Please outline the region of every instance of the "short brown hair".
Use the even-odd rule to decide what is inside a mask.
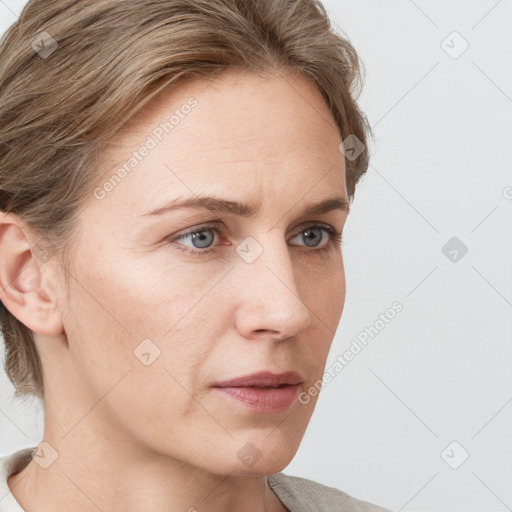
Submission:
[[[79,209],[98,175],[97,158],[106,142],[153,97],[165,87],[186,78],[210,78],[227,69],[273,71],[286,70],[300,72],[314,83],[326,101],[343,140],[350,135],[357,137],[364,147],[357,159],[346,159],[346,182],[348,197],[352,200],[357,183],[370,164],[366,137],[373,134],[366,117],[356,103],[362,88],[364,69],[352,44],[333,29],[323,5],[315,0],[30,0],[15,23],[6,32],[0,42],[0,210],[18,215],[30,228],[64,257],[69,246]],[[44,400],[43,373],[32,331],[16,318],[0,303],[0,324],[6,348],[5,369],[15,388],[15,396],[32,395]]]

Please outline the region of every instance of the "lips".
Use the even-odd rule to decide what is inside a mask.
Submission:
[[[213,391],[242,406],[253,413],[279,413],[287,410],[295,403],[300,392],[300,385],[304,380],[302,376],[296,372],[289,371],[279,374],[275,374],[265,371],[217,383],[212,388]]]
[[[277,388],[287,386],[294,386],[303,382],[303,378],[299,373],[292,371],[285,372],[280,374],[275,374],[271,372],[266,371],[240,377],[226,381],[219,382],[213,385],[213,387],[226,388],[252,387],[259,388]]]

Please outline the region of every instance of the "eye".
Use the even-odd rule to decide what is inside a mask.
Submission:
[[[216,245],[216,238],[218,238],[223,234],[222,227],[222,223],[218,222],[212,224],[196,227],[168,239],[168,243],[176,245],[178,249],[186,253],[197,255],[205,254],[213,251]],[[314,224],[301,229],[291,240],[300,239],[304,242],[305,247],[312,248],[311,253],[317,252],[328,251],[339,247],[342,239],[341,234],[331,226]],[[303,245],[293,243],[290,245]],[[190,244],[184,243],[187,240]]]
[[[333,228],[329,226],[314,224],[302,229],[300,233],[293,238],[301,237],[307,247],[318,248],[321,244],[323,248],[329,249],[332,244],[336,245],[341,242],[341,235]],[[326,238],[326,243],[322,244],[322,243]]]
[[[180,242],[180,244],[197,250],[180,249],[185,252],[196,253],[205,253],[210,252],[212,246],[215,240],[215,235],[219,236],[221,234],[220,223],[216,223],[212,225],[202,226],[187,231],[176,237],[171,240],[173,242]],[[182,241],[186,240],[189,239],[192,245],[183,244]]]

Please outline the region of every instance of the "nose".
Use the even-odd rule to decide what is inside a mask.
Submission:
[[[307,328],[311,322],[311,312],[301,298],[297,288],[293,265],[288,246],[285,240],[268,236],[261,245],[263,251],[255,260],[250,263],[245,260],[239,261],[235,274],[238,304],[235,321],[237,329],[242,336],[251,339],[270,339],[279,341],[294,337]]]

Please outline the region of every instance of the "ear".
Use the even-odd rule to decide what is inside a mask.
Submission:
[[[60,335],[63,331],[63,326],[61,314],[57,307],[57,296],[54,292],[57,282],[48,262],[47,255],[41,248],[41,244],[35,243],[31,244],[35,238],[34,234],[18,216],[0,211],[0,299],[8,310],[27,327],[36,333],[48,336]]]

